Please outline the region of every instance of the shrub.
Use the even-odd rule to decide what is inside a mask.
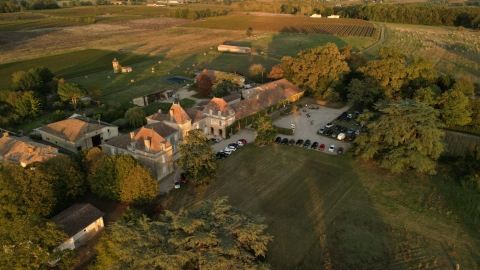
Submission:
[[[293,130],[291,129],[279,127],[275,127],[275,128],[277,132],[277,133],[285,135],[293,135]]]

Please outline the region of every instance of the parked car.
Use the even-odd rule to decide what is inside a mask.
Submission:
[[[318,132],[321,134],[323,134],[324,133],[326,129],[324,128],[320,128]]]
[[[210,139],[209,139],[213,144],[221,142],[220,141],[220,139],[216,138],[212,138]]]
[[[320,144],[319,148],[317,149],[320,151],[324,151],[325,147],[325,144]]]
[[[360,130],[356,130],[355,133],[357,135],[359,135],[361,131]]]
[[[174,183],[174,187],[175,189],[179,189],[180,187],[180,183],[177,178],[176,180],[175,178]]]
[[[278,143],[277,144],[281,142],[282,138],[281,137],[277,137],[274,142],[274,143]]]
[[[340,125],[335,125],[333,129],[335,130],[339,130],[343,127]]]
[[[239,147],[241,146],[236,143],[232,143],[228,145],[228,147],[232,147],[236,149],[235,150]]]
[[[352,114],[348,114],[347,117],[348,118],[352,118],[354,116]]]
[[[304,141],[301,139],[297,140],[297,141],[295,145],[298,146],[302,145]]]
[[[330,135],[334,138],[338,137],[337,136],[337,133],[334,132]]]
[[[355,120],[355,125],[358,126],[360,125],[360,122],[356,121]]]
[[[344,122],[348,123],[351,119],[352,118],[348,118],[348,117],[344,119]]]
[[[347,129],[347,127],[343,127],[339,130],[342,132],[345,132]]]
[[[240,147],[244,145],[243,144],[241,141],[238,141],[234,143],[236,144]]]
[[[289,141],[288,138],[284,138],[281,142],[282,145],[286,145],[288,142]]]
[[[231,152],[236,151],[236,148],[234,147],[228,146],[222,151],[227,152]]]
[[[355,129],[354,128],[350,128],[348,131],[349,134],[351,134],[355,132]]]
[[[345,116],[339,115],[341,116],[338,116],[337,120],[340,121],[345,118],[343,117]]]
[[[324,126],[327,128],[329,128],[333,127],[333,124],[332,123],[328,123]]]
[[[340,147],[337,152],[338,154],[342,154],[343,152],[343,147]]]
[[[331,145],[329,148],[329,152],[332,152],[333,153],[335,149],[335,145]]]
[[[348,113],[347,111],[346,111],[342,113],[341,116],[346,117],[347,117]]]
[[[356,138],[355,134],[351,134],[348,139],[350,141],[356,140],[354,139]]]
[[[338,133],[337,139],[341,141],[343,141],[344,140],[346,136],[345,133],[340,133],[339,135]]]
[[[216,158],[220,160],[225,158],[228,157],[228,154],[224,152],[217,152],[216,154]]]
[[[311,143],[311,141],[307,139],[304,143],[303,146],[305,148],[309,147]]]
[[[316,150],[318,146],[318,142],[314,142],[311,147],[311,149],[315,150],[315,148]]]
[[[238,141],[242,142],[243,145],[246,145],[247,143],[248,142],[244,139],[241,139]]]
[[[354,114],[358,114],[357,115],[361,113],[357,110],[356,111],[355,109]]]
[[[185,173],[181,173],[180,175],[181,183],[185,183],[189,180],[186,179]]]
[[[294,139],[290,139],[288,142],[288,145],[291,146],[295,144],[295,140]]]

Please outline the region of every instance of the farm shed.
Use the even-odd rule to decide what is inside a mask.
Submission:
[[[313,14],[309,17],[314,18],[322,18],[322,15],[320,14]]]
[[[329,15],[331,16],[327,16],[327,18],[338,18],[336,19],[340,18],[340,15]]]
[[[218,51],[232,52],[241,53],[251,53],[251,48],[247,47],[236,46],[228,45],[223,45],[223,44],[218,46]]]
[[[122,66],[122,73],[127,73],[132,72],[132,67],[128,66],[124,66],[123,68]]]

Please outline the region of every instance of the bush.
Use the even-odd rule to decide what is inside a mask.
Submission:
[[[279,127],[275,127],[275,131],[276,130],[278,134],[289,135],[293,135],[293,130],[291,129]]]
[[[465,27],[461,26],[458,26],[457,29],[457,31],[465,31]]]
[[[52,115],[51,118],[52,122],[56,122],[66,119],[66,117],[65,112],[60,110],[56,110]]]

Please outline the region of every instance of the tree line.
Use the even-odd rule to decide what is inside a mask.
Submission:
[[[56,2],[55,0],[29,0],[25,1],[9,0],[3,0],[1,1],[0,2],[0,13],[10,13],[17,12],[25,10],[32,10],[51,9],[55,9],[60,7]]]
[[[97,147],[71,156],[60,155],[42,162],[31,163],[25,169],[18,164],[0,164],[0,241],[3,247],[0,253],[0,264],[7,269],[45,269],[50,261],[54,261],[58,258],[65,259],[63,267],[70,268],[68,264],[72,262],[72,254],[67,251],[63,252],[53,249],[67,239],[63,232],[47,219],[60,212],[89,190],[98,195],[113,200],[136,204],[150,202],[159,192],[157,180],[130,155],[105,155]]]
[[[208,8],[204,10],[198,10],[180,9],[170,10],[167,15],[168,17],[179,18],[189,19],[193,20],[210,17],[224,16],[228,14],[228,10],[222,10],[212,11]]]
[[[359,5],[347,6],[338,13],[347,18],[352,18],[383,22],[409,24],[437,25],[448,26],[461,26],[471,28],[478,28],[480,25],[480,9],[477,7],[458,7],[452,8],[440,6],[421,6],[414,4],[375,4],[373,5]]]

